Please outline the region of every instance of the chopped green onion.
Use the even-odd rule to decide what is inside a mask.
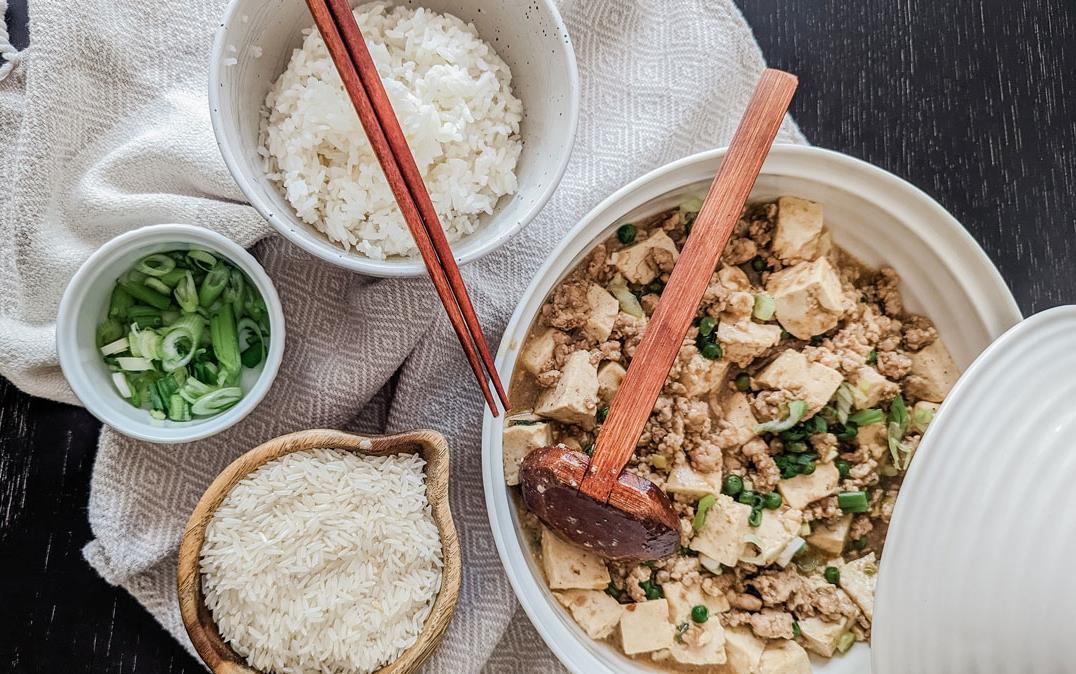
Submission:
[[[128,292],[122,288],[123,287],[118,285],[113,288],[110,300],[108,316],[113,319],[119,319],[126,318],[128,309],[134,304],[134,300]]]
[[[231,305],[226,304],[210,319],[210,332],[213,351],[222,370],[232,375],[238,374],[241,366],[241,358],[238,341],[236,323]]]
[[[774,298],[767,294],[763,293],[755,294],[752,316],[761,321],[768,321],[772,319],[775,313],[776,306]]]
[[[866,492],[861,490],[859,491],[842,492],[838,494],[838,506],[843,512],[850,513],[864,513],[869,511],[869,504]]]
[[[146,286],[141,282],[135,282],[129,279],[121,279],[119,282],[121,286],[132,297],[159,310],[163,310],[167,309],[170,303],[170,297]],[[127,316],[130,317],[129,311]]]
[[[748,522],[749,526],[756,528],[760,526],[762,521],[763,516],[762,509],[758,507],[754,507],[749,515]]]
[[[238,387],[227,387],[213,391],[202,396],[193,402],[191,409],[191,413],[198,416],[204,416],[216,414],[234,405],[242,396],[242,390]]]
[[[208,272],[199,290],[199,303],[201,307],[207,308],[211,308],[216,301],[221,295],[226,287],[230,278],[230,271],[226,264],[220,263]]]
[[[936,414],[935,410],[931,408],[919,407],[918,405],[913,408],[911,424],[919,433],[924,433]]]
[[[185,366],[192,359],[197,345],[195,336],[189,328],[184,326],[171,329],[163,339],[160,350],[163,370],[170,371]]]
[[[696,213],[700,211],[703,205],[703,200],[698,197],[693,197],[684,201],[680,206],[680,210],[686,213]]]
[[[109,319],[97,325],[95,332],[95,343],[100,347],[110,344],[121,338],[124,333],[123,325],[114,319]],[[107,353],[103,355],[111,355]]]
[[[878,354],[876,349],[872,349],[869,353],[866,359],[866,364],[873,364],[877,362],[877,358]]]
[[[850,462],[843,460],[839,459],[834,461],[834,465],[838,470],[840,478],[847,478],[849,474],[850,470]]]
[[[259,341],[254,343],[246,349],[241,352],[241,362],[244,367],[250,369],[257,367],[263,360],[265,356],[264,349],[261,342]]]
[[[596,416],[597,423],[604,423],[609,413],[609,406],[603,406],[598,409]]]
[[[175,298],[182,311],[189,313],[195,312],[199,305],[198,291],[193,276],[189,270],[184,270],[184,276],[177,284],[174,291]]]
[[[617,228],[617,237],[620,242],[625,245],[633,243],[637,234],[637,229],[632,223],[626,223]]]
[[[790,429],[798,423],[806,412],[808,408],[806,401],[795,400],[788,403],[788,415],[783,419],[778,419],[756,425],[754,431],[759,434],[767,432],[774,433]]]
[[[837,650],[842,654],[848,651],[855,642],[855,637],[853,633],[849,632],[844,632],[839,638],[836,645]]]
[[[853,394],[850,385],[846,382],[842,382],[838,388],[835,395],[835,408],[838,421],[842,424],[847,423],[853,402]]]
[[[617,298],[622,311],[636,318],[645,318],[645,313],[637,297],[630,291],[624,278],[618,273],[609,283],[607,287],[608,291]]]
[[[173,421],[190,421],[191,417],[190,408],[185,400],[178,394],[173,394],[169,399],[169,403],[167,413],[169,419]]]
[[[885,419],[885,415],[881,409],[875,408],[861,409],[848,417],[848,420],[854,423],[858,426],[864,426],[881,422]]]
[[[122,397],[126,399],[132,398],[132,391],[128,383],[126,376],[121,372],[116,372],[112,374],[113,382]]]
[[[216,265],[218,261],[216,257],[210,253],[206,251],[198,249],[192,249],[187,251],[186,255],[196,266],[204,271],[208,272]]]
[[[127,321],[132,324],[136,324],[141,328],[155,328],[160,326],[163,321],[162,310],[150,306],[140,305],[133,305],[127,311]]]
[[[800,626],[798,622],[794,620],[792,625],[792,629],[794,638],[800,637],[802,633]]]
[[[167,255],[161,254],[153,254],[144,258],[138,262],[135,268],[137,271],[151,277],[158,277],[166,274],[174,269],[176,265],[175,260]]]
[[[729,474],[723,479],[722,493],[731,497],[735,497],[743,491],[744,484],[741,476],[734,474]]]
[[[154,369],[151,360],[141,357],[117,357],[117,365],[123,370],[130,372],[148,371]]]
[[[826,581],[834,585],[838,585],[840,578],[840,571],[837,567],[831,566],[827,566],[824,570],[823,575]]]
[[[697,531],[702,529],[705,524],[707,512],[715,504],[715,499],[713,495],[706,494],[699,502],[696,507],[696,512],[692,523],[693,529]]]
[[[99,348],[103,356],[107,356],[114,355],[128,351],[129,345],[127,338],[121,336],[121,338],[113,341]]]
[[[803,425],[805,431],[809,434],[816,434],[828,432],[828,424],[824,417],[819,413],[807,420]]]
[[[143,281],[144,285],[162,294],[167,295],[171,293],[172,289],[155,277],[148,277]]]
[[[137,324],[132,324],[130,332],[128,336],[129,344],[129,348],[132,356],[146,358],[153,360],[160,359],[160,353],[161,337],[155,332],[148,329],[140,331]]]
[[[785,445],[786,451],[793,453],[797,453],[797,454],[806,452],[808,448],[807,444],[802,441],[794,441]]]
[[[691,612],[691,618],[696,623],[706,623],[709,617],[709,610],[707,606],[700,604],[692,607]]]
[[[910,457],[910,451],[908,447],[903,441],[910,422],[910,418],[902,396],[898,395],[891,402],[889,412],[889,422],[887,428],[887,440],[892,458],[893,467],[899,468],[907,468]],[[906,459],[902,461],[902,455],[906,455]]]
[[[183,280],[190,270],[177,266],[176,268],[159,278],[160,282],[167,286],[168,288],[173,289]]]

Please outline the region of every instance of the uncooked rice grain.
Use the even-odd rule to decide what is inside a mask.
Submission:
[[[423,458],[409,453],[374,458],[334,449],[315,449],[289,454],[265,464],[242,479],[229,491],[208,525],[201,555],[202,586],[206,602],[225,641],[256,669],[279,674],[343,674],[370,672],[392,660],[417,640],[441,585],[441,543],[426,495]]]
[[[370,2],[353,10],[449,240],[453,242],[481,227],[481,215],[492,213],[499,199],[518,190],[515,170],[522,146],[519,133],[523,104],[512,94],[510,69],[473,27],[454,16],[418,7],[394,7],[384,2]],[[267,96],[261,127],[261,150],[270,179],[276,182],[298,216],[338,244],[375,259],[416,253],[415,245],[319,33],[311,28]]]

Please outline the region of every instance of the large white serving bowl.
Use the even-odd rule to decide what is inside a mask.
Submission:
[[[824,204],[826,224],[832,229],[836,243],[869,265],[892,265],[903,278],[901,288],[907,307],[932,317],[959,367],[965,368],[999,335],[1022,318],[1019,309],[994,265],[964,228],[929,196],[896,176],[863,162],[835,152],[809,147],[780,145],[773,148],[751,195],[755,201],[793,194]],[[645,662],[628,659],[607,644],[590,640],[550,594],[522,528],[516,498],[504,484],[501,461],[503,418],[493,418],[487,411],[483,428],[483,475],[487,508],[498,551],[516,595],[541,636],[565,666],[578,674],[638,674],[657,670]],[[691,156],[657,169],[622,188],[581,219],[538,272],[507,326],[496,361],[503,380],[510,380],[520,347],[547,294],[592,248],[624,221],[640,219],[680,203],[687,196],[704,194],[726,151],[721,149]],[[858,643],[846,655],[815,663],[815,671],[824,674],[862,674],[869,671],[869,647]]]
[[[568,163],[576,131],[579,105],[579,81],[573,48],[566,28],[552,0],[505,2],[498,0],[411,0],[397,3],[452,14],[474,25],[482,39],[491,44],[511,69],[513,93],[522,101],[524,117],[520,129],[523,147],[516,170],[518,189],[514,195],[501,198],[492,214],[482,218],[480,229],[451,245],[460,264],[480,258],[498,248],[534,218],[550,198]],[[381,277],[412,277],[426,274],[421,258],[390,257],[379,261],[341,248],[299,217],[267,176],[259,149],[259,126],[267,92],[288,64],[293,50],[302,45],[303,31],[314,28],[310,12],[304,0],[231,0],[221,21],[212,49],[209,76],[210,115],[218,145],[230,172],[250,202],[273,227],[292,242],[324,260],[364,274]]]

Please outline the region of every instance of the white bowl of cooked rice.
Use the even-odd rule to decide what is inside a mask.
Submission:
[[[568,163],[577,123],[579,88],[574,52],[564,23],[551,0],[509,4],[490,0],[398,2],[375,1],[357,5],[355,14],[459,263],[470,262],[495,250],[534,218],[550,198]],[[365,274],[382,277],[409,277],[425,275],[424,265],[304,2],[297,0],[267,3],[256,0],[231,0],[213,45],[209,78],[211,120],[225,162],[251,204],[286,238],[322,259]]]

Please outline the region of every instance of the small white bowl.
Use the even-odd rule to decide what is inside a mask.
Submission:
[[[752,193],[752,200],[772,199],[782,195],[794,195],[821,202],[836,243],[869,265],[890,264],[902,277],[901,290],[908,308],[932,317],[958,365],[964,368],[999,335],[1021,319],[1020,311],[998,271],[967,231],[933,199],[900,178],[852,157],[817,148],[779,145],[772,149]],[[486,504],[499,555],[518,599],[544,641],[568,669],[578,674],[642,674],[659,670],[642,660],[631,660],[606,643],[591,640],[557,602],[543,580],[543,574],[522,527],[518,503],[504,483],[502,457],[503,418],[494,419],[487,411],[483,426],[483,476]],[[498,370],[506,381],[511,379],[516,359],[528,331],[550,291],[597,244],[609,236],[622,221],[643,218],[681,203],[686,197],[704,194],[724,155],[724,148],[688,157],[652,171],[614,193],[583,218],[548,257],[518,305],[504,333],[497,355]],[[817,674],[861,674],[869,670],[869,647],[858,643],[846,655],[812,662]]]
[[[162,443],[190,442],[213,435],[239,422],[264,398],[276,376],[284,352],[285,328],[280,300],[272,283],[260,264],[238,244],[211,230],[189,225],[165,224],[145,227],[125,233],[109,241],[87,259],[69,282],[59,306],[56,331],[57,347],[61,368],[75,395],[94,416],[120,433],[138,439]],[[191,248],[205,249],[226,259],[243,272],[261,294],[268,311],[271,335],[266,361],[259,368],[245,370],[241,384],[244,394],[238,404],[215,416],[183,422],[153,419],[145,409],[136,408],[120,396],[96,344],[95,331],[97,324],[106,319],[112,290],[118,277],[133,267],[140,258],[153,253]]]
[[[453,14],[475,26],[480,36],[494,47],[511,69],[514,94],[523,101],[524,117],[521,127],[523,146],[517,167],[518,191],[501,199],[492,215],[483,218],[480,230],[452,244],[456,259],[461,265],[496,250],[536,216],[552,195],[565,170],[573,144],[578,119],[579,85],[574,52],[565,26],[552,0],[507,3],[501,0],[422,0],[405,4]],[[259,150],[259,126],[267,92],[288,64],[293,50],[301,46],[304,31],[314,25],[304,0],[231,0],[221,21],[212,49],[209,78],[210,115],[217,141],[226,164],[250,203],[285,237],[312,254],[340,266],[376,277],[416,277],[427,273],[420,258],[392,257],[379,261],[353,251],[347,252],[297,216],[276,185],[267,177]]]

